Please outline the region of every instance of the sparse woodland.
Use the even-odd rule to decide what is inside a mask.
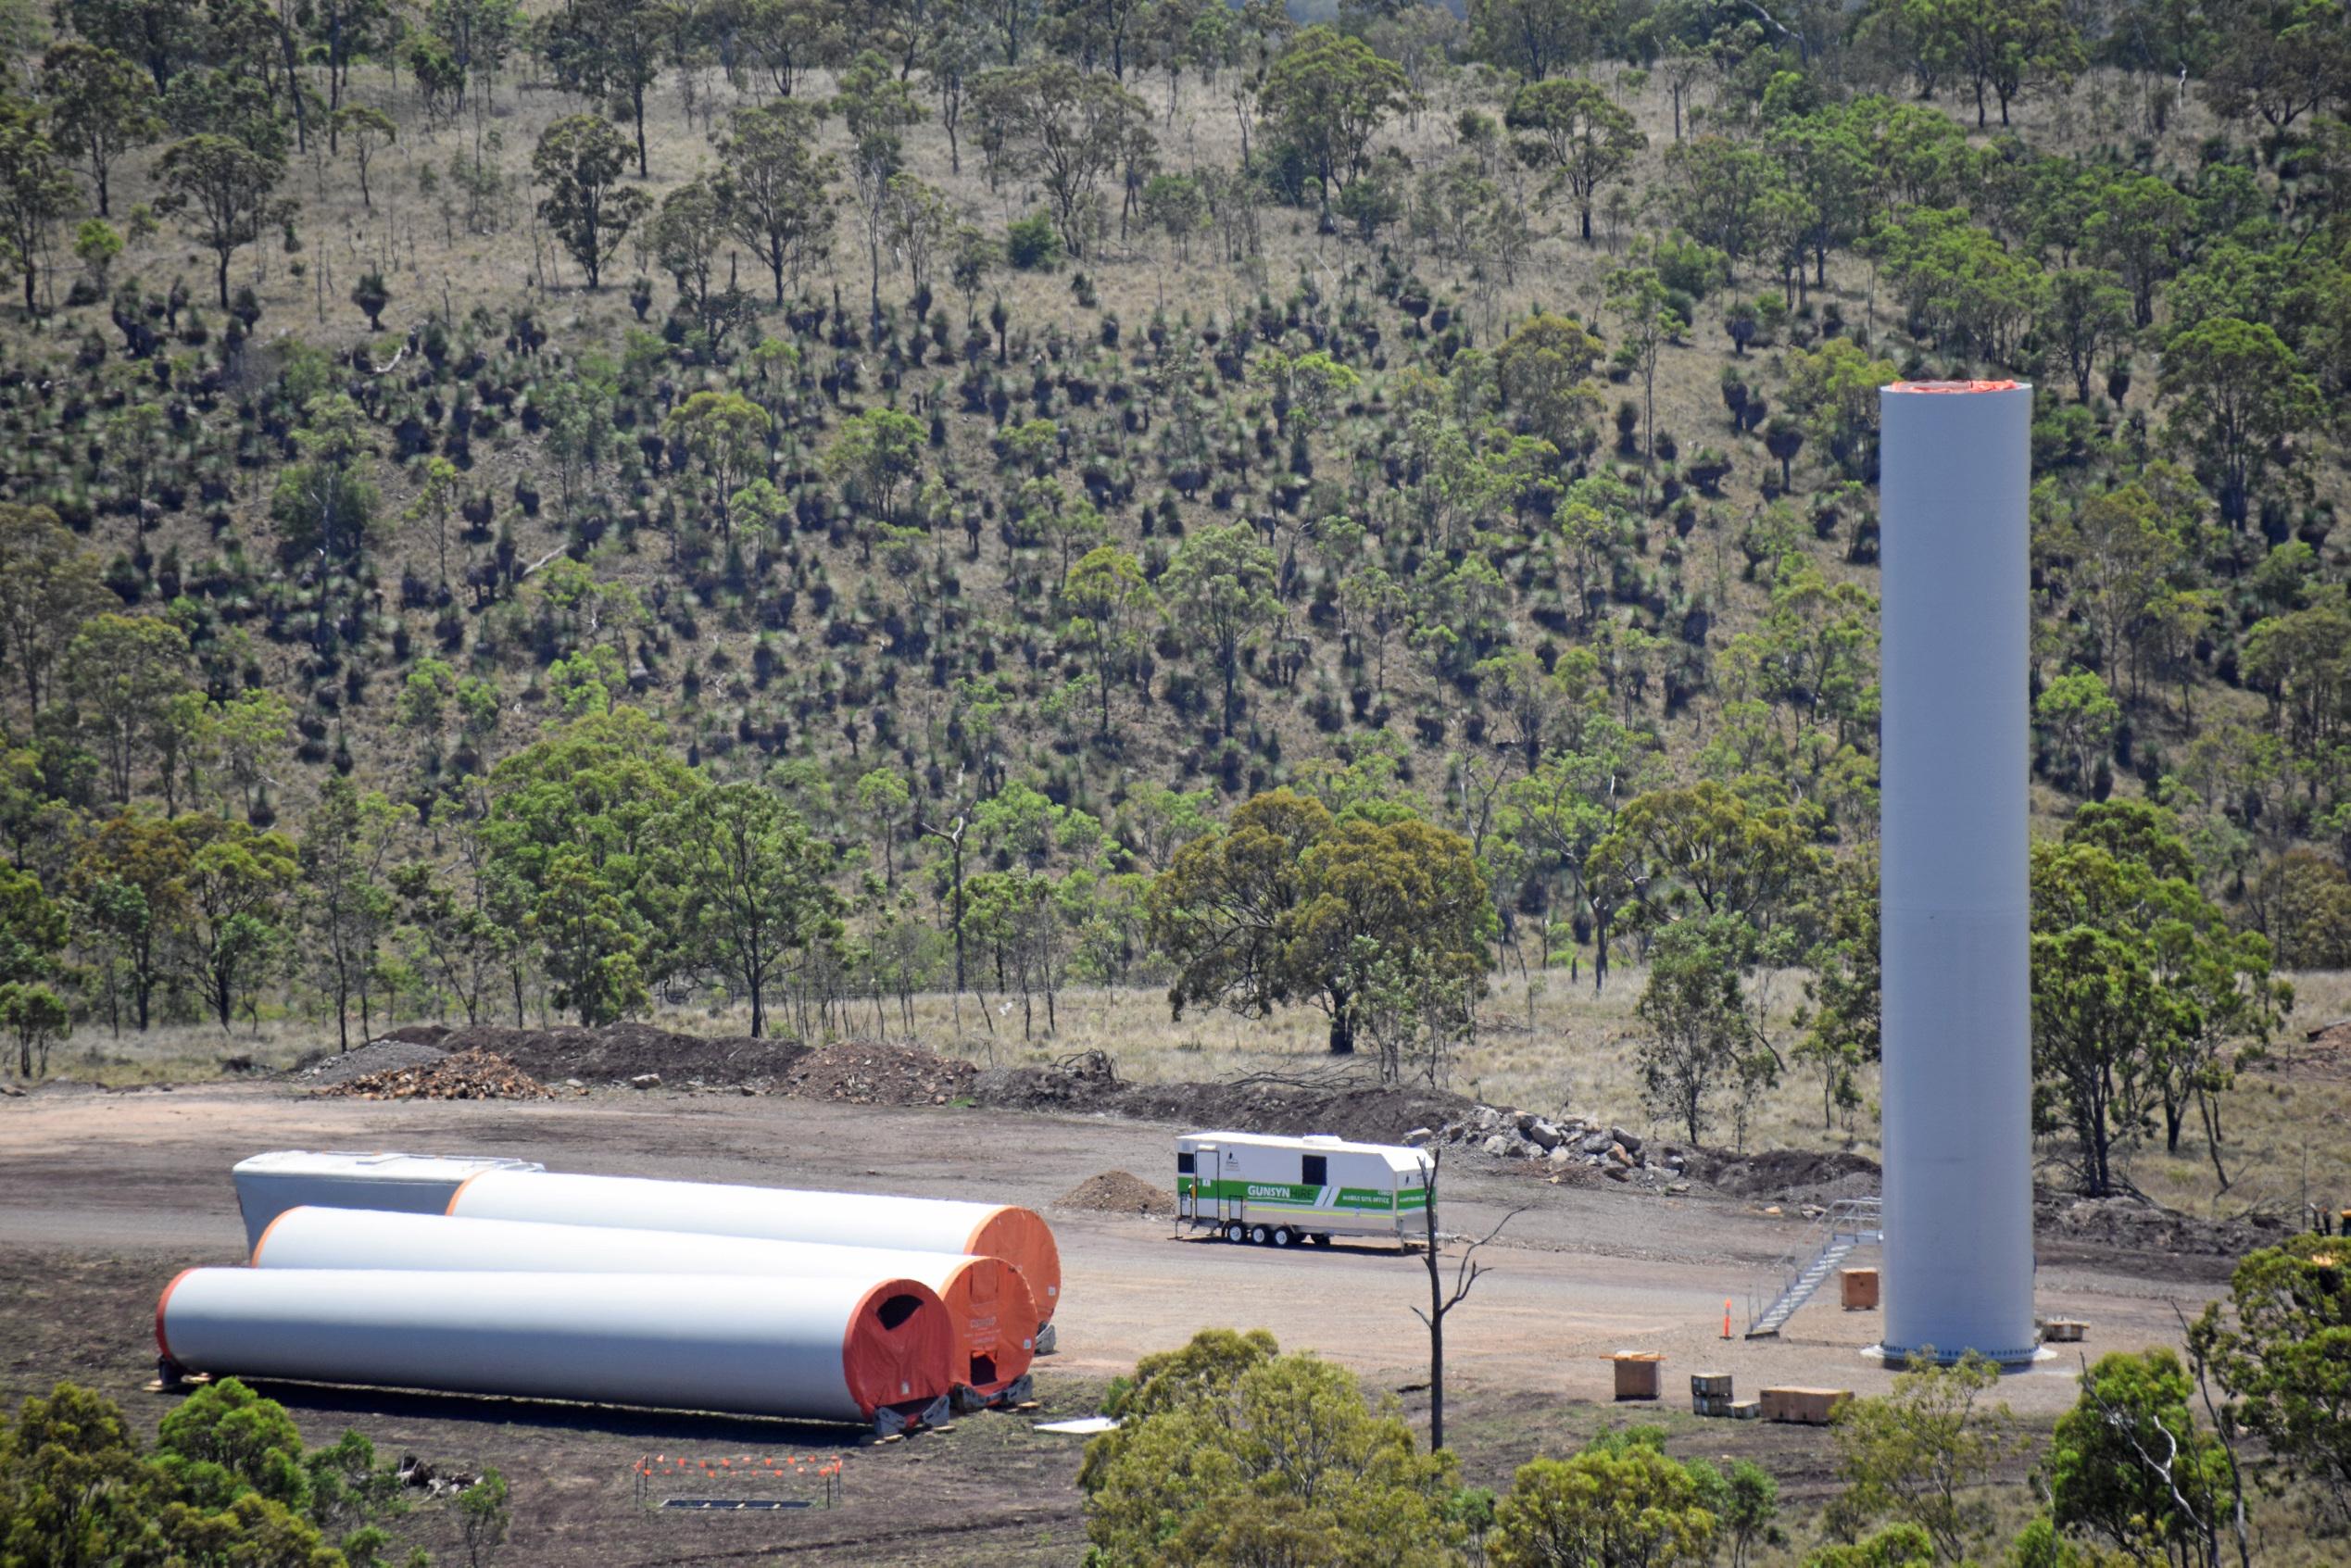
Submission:
[[[2223,1134],[2232,1067],[2279,1032],[2286,972],[2351,967],[2351,657],[2342,415],[2351,374],[2351,39],[2340,3],[1817,5],[1493,0],[1291,15],[1257,0],[575,0],[0,2],[0,245],[16,297],[0,332],[1,1022],[26,1076],[69,1032],[304,1017],[349,1042],[397,1017],[618,1019],[665,1000],[742,1003],[755,1030],[903,1032],[920,992],[972,997],[971,1023],[1047,1042],[1068,985],[1166,986],[1179,1009],[1322,1009],[1331,1047],[1440,1083],[1497,970],[1596,985],[1638,955],[1643,1085],[1691,1139],[1729,1137],[1765,1087],[1799,1078],[1850,1124],[1875,1033],[1875,388],[1896,377],[2022,376],[2035,382],[2036,1041],[2043,1115],[2086,1188],[2107,1190],[2118,1147]],[[1759,976],[1806,974],[1794,1024],[1769,1014]]]

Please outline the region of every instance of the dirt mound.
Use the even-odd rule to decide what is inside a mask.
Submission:
[[[732,1085],[773,1085],[810,1054],[808,1048],[793,1041],[741,1036],[698,1036],[662,1030],[642,1022],[625,1022],[594,1028],[577,1027],[529,1030],[483,1024],[446,1031],[434,1043],[450,1051],[479,1049],[497,1053],[540,1080],[554,1082],[575,1078],[586,1083],[622,1083],[645,1073],[659,1073],[667,1085],[680,1085],[694,1083]]]
[[[317,1091],[322,1095],[373,1099],[430,1099],[442,1100],[551,1098],[552,1092],[502,1057],[476,1048],[442,1056],[426,1064],[397,1068],[333,1084]]]
[[[1001,1109],[1028,1110],[1114,1110],[1128,1087],[1118,1079],[1113,1060],[1102,1051],[1091,1050],[1075,1054],[1050,1065],[988,1070],[976,1076],[971,1091],[982,1104]]]
[[[1356,1141],[1396,1143],[1414,1129],[1444,1125],[1474,1107],[1463,1097],[1417,1087],[1350,1081],[1321,1084],[1257,1076],[1226,1083],[1124,1084],[1109,1057],[1087,1051],[1052,1065],[995,1070],[980,1074],[971,1086],[974,1099],[992,1107],[1030,1111],[1061,1110],[1113,1114],[1138,1120],[1179,1123],[1193,1127],[1285,1135],[1326,1134]]]
[[[386,1036],[346,1052],[332,1052],[294,1068],[292,1074],[301,1084],[317,1088],[336,1085],[365,1077],[408,1068],[422,1067],[443,1060],[448,1053],[434,1045]]]
[[[2134,1198],[2119,1197],[2099,1199],[2043,1193],[2036,1201],[2036,1232],[2043,1236],[2133,1251],[2195,1257],[2235,1258],[2261,1247],[2274,1245],[2293,1229],[2282,1216],[2253,1214],[2227,1221],[2212,1221],[2162,1208]]]
[[[792,1097],[855,1104],[902,1106],[946,1103],[967,1095],[978,1072],[977,1065],[911,1047],[874,1043],[849,1043],[806,1054],[785,1077],[783,1086]]]
[[[1395,1144],[1414,1129],[1438,1127],[1465,1114],[1475,1103],[1464,1097],[1414,1086],[1366,1085],[1334,1087],[1302,1087],[1273,1080],[1245,1080],[1234,1083],[1135,1086],[1120,1098],[1118,1113],[1138,1119],[1181,1123],[1201,1128],[1295,1135],[1326,1134],[1352,1141]]]
[[[1055,1201],[1054,1207],[1065,1210],[1120,1214],[1172,1215],[1176,1208],[1174,1195],[1124,1171],[1112,1171],[1090,1177]]]
[[[1829,1202],[1841,1198],[1875,1196],[1880,1192],[1880,1168],[1875,1161],[1854,1152],[1777,1149],[1741,1155],[1705,1150],[1691,1156],[1685,1173],[1728,1196],[1779,1201]]]

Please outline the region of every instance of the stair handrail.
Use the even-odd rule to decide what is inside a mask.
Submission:
[[[1870,1196],[1833,1199],[1806,1233],[1805,1241],[1779,1259],[1763,1279],[1749,1286],[1747,1327],[1750,1332],[1782,1298],[1798,1285],[1806,1270],[1842,1238],[1855,1246],[1882,1242],[1882,1198]]]

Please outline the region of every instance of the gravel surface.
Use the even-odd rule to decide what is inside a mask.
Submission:
[[[434,1046],[385,1037],[346,1052],[333,1053],[294,1071],[294,1076],[306,1086],[314,1088],[336,1085],[376,1073],[430,1065],[449,1054]]]

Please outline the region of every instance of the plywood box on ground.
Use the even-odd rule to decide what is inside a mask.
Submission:
[[[1879,1272],[1873,1268],[1853,1268],[1841,1271],[1842,1308],[1849,1311],[1876,1310],[1880,1304],[1880,1286]]]
[[[1760,1413],[1764,1420],[1793,1424],[1825,1425],[1830,1423],[1837,1409],[1852,1398],[1852,1390],[1792,1386],[1765,1387],[1760,1392]]]
[[[2084,1340],[2087,1325],[2084,1322],[2071,1320],[2050,1320],[2043,1325],[2043,1337],[2045,1343],[2075,1343]]]
[[[1617,1399],[1654,1399],[1659,1398],[1662,1354],[1654,1352],[1619,1352],[1610,1358],[1615,1367],[1615,1395]]]
[[[1733,1374],[1726,1373],[1701,1373],[1691,1374],[1691,1385],[1692,1397],[1722,1398],[1727,1399],[1733,1393]]]

